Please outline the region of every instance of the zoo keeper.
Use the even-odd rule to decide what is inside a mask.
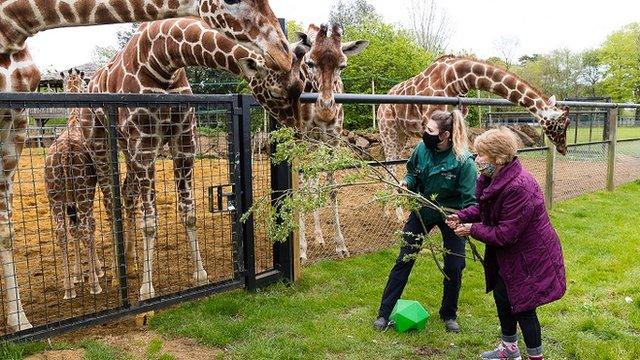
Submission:
[[[440,206],[456,209],[461,209],[475,204],[475,186],[477,172],[473,156],[469,150],[467,133],[464,116],[459,110],[448,112],[438,110],[431,114],[426,126],[422,141],[416,146],[407,164],[407,174],[401,184],[410,190],[418,193],[430,200],[435,196],[435,202]],[[414,210],[404,226],[403,245],[388,278],[379,309],[378,316],[373,325],[376,330],[383,330],[387,328],[390,314],[397,301],[401,296],[415,261],[404,256],[420,252],[421,239],[415,235],[424,235],[425,226],[427,233],[437,225],[442,234],[444,248],[448,251],[444,255],[444,266],[443,295],[439,313],[447,331],[459,332],[460,328],[456,320],[459,294],[461,289],[462,273],[465,266],[465,239],[456,235],[452,229],[447,226],[441,214],[435,210],[424,207],[419,212],[422,222]]]

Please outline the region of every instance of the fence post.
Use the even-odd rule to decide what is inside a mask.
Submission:
[[[237,109],[233,109],[237,116],[233,125],[235,133],[233,139],[236,144],[237,156],[239,156],[239,165],[236,169],[235,174],[235,180],[238,184],[236,191],[237,202],[238,208],[236,221],[240,221],[240,218],[249,212],[253,204],[253,189],[251,131],[251,96],[247,95],[238,95]],[[239,229],[242,247],[241,252],[241,259],[244,269],[244,276],[245,286],[247,290],[252,291],[256,289],[255,249],[254,228],[254,219],[252,214],[249,214],[245,221],[239,224]]]
[[[613,108],[608,110],[609,124],[609,137],[607,173],[607,178],[606,187],[608,191],[613,191],[615,186],[614,182],[615,174],[615,167],[616,153],[618,120],[619,108]]]
[[[292,272],[292,276],[294,283],[300,279],[301,271],[300,248],[300,230],[294,230],[292,236],[293,257],[292,258],[293,265]],[[299,189],[300,182],[300,178],[298,172],[292,171],[292,189],[295,191]],[[293,217],[298,220],[299,216],[305,216],[306,215],[299,212]]]
[[[293,234],[289,234],[288,239],[282,243],[276,242],[273,247],[274,261],[274,267],[282,273],[282,277],[290,281],[294,281],[293,248]],[[271,165],[271,178],[272,202],[281,196],[283,192],[290,190],[293,182],[290,164],[284,162],[277,165]],[[270,124],[270,130],[273,131],[279,127],[276,119],[272,118]],[[285,19],[279,18],[280,24],[286,36],[287,35]],[[271,153],[275,153],[275,144],[271,143]]]
[[[117,108],[111,105],[107,110],[106,122],[110,156],[109,167],[111,178],[112,209],[113,233],[115,237],[114,246],[116,262],[118,274],[120,302],[121,307],[126,308],[130,307],[128,292],[126,261],[121,197],[120,188],[120,180],[118,156],[117,127]],[[130,244],[130,246],[135,246],[135,244]]]
[[[545,204],[547,209],[549,210],[553,208],[554,186],[555,160],[555,145],[548,139],[543,135],[543,140],[547,143],[546,162],[546,170],[545,189],[544,193],[545,197]]]

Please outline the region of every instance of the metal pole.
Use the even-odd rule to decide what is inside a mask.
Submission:
[[[241,111],[240,119],[238,119],[238,134],[236,138],[240,141],[238,145],[240,160],[239,172],[237,178],[240,182],[238,187],[239,193],[239,216],[248,213],[253,203],[253,195],[252,188],[253,184],[252,169],[251,132],[250,120],[251,110],[251,95],[238,95],[238,106]],[[242,250],[245,274],[244,275],[246,289],[252,291],[256,289],[255,249],[254,238],[254,224],[253,215],[249,215],[242,225]]]
[[[544,138],[547,144],[546,161],[546,168],[545,191],[544,193],[545,197],[545,204],[548,210],[553,209],[554,185],[555,161],[555,145],[548,139]]]
[[[619,112],[617,108],[609,109],[609,138],[608,155],[607,178],[606,188],[610,191],[614,191],[614,185],[616,152],[617,139],[618,119],[618,114]]]
[[[108,114],[106,118],[110,157],[111,191],[113,199],[112,206],[113,233],[115,237],[115,254],[119,280],[119,290],[121,307],[128,308],[130,305],[128,294],[127,276],[123,222],[121,197],[120,188],[120,180],[118,156],[117,126],[117,107],[111,106],[107,108]],[[128,244],[132,247],[136,244]]]

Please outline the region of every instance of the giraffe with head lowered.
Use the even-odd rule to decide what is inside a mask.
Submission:
[[[25,42],[27,38],[38,32],[53,28],[146,21],[193,16],[199,17],[209,25],[264,57],[273,67],[284,73],[291,72],[292,55],[278,21],[267,0],[60,0],[53,1],[36,0],[0,0],[0,92],[36,92],[40,78],[40,72],[33,62]],[[32,327],[23,310],[15,268],[13,249],[14,231],[11,219],[12,208],[13,180],[26,136],[27,119],[26,112],[20,109],[0,109],[0,144],[2,155],[0,177],[0,252],[5,282],[7,326],[13,330],[24,330]]]
[[[76,298],[75,283],[83,282],[83,274],[81,260],[80,243],[83,243],[88,255],[90,294],[98,294],[102,292],[98,280],[104,273],[101,268],[101,264],[97,256],[94,239],[95,223],[93,208],[97,178],[95,168],[85,144],[80,123],[80,109],[74,107],[70,112],[66,128],[58,138],[50,146],[46,156],[44,169],[46,190],[55,227],[55,234],[62,251],[64,299]],[[84,73],[71,68],[68,72],[61,72],[64,91],[70,93],[76,93],[83,92],[85,87],[84,78]],[[72,240],[75,251],[75,263],[73,276],[69,270],[69,258],[68,249]]]
[[[566,132],[569,125],[568,110],[557,107],[555,96],[547,97],[541,92],[516,75],[485,62],[454,56],[444,56],[439,58],[428,68],[416,76],[392,87],[388,95],[408,95],[452,97],[465,96],[471,90],[483,90],[497,95],[526,108],[540,124],[543,131],[555,146],[558,153],[567,154]],[[382,104],[377,111],[377,118],[386,161],[399,160],[403,153],[412,143],[411,138],[422,137],[427,121],[435,110],[446,110],[446,105],[388,104]],[[399,220],[404,220],[401,209],[396,209]],[[395,165],[391,171],[395,174]]]
[[[123,49],[107,64],[94,74],[88,86],[89,92],[132,93],[192,94],[185,71],[185,66],[200,66],[225,70],[245,78],[258,102],[284,124],[295,125],[298,117],[298,98],[303,86],[297,75],[299,62],[292,63],[294,71],[286,73],[269,67],[270,62],[260,55],[212,29],[199,19],[183,18],[143,23]],[[171,150],[178,201],[177,207],[191,247],[194,281],[198,286],[208,283],[207,273],[203,266],[196,234],[196,211],[193,193],[193,176],[196,145],[196,117],[192,108],[159,106],[144,108],[121,108],[116,119],[120,147],[124,154],[127,169],[123,187],[127,258],[131,265],[136,261],[135,249],[136,229],[142,229],[144,251],[140,299],[145,300],[155,296],[152,274],[157,222],[155,195],[155,161],[162,146],[167,144]],[[110,196],[108,147],[105,120],[94,116],[88,108],[82,115],[84,136],[96,167],[100,186],[106,198]],[[136,227],[137,210],[141,216]]]
[[[317,92],[319,96],[315,104],[300,104],[300,136],[304,139],[339,147],[344,120],[344,113],[342,105],[335,102],[334,93],[343,93],[344,89],[340,73],[347,67],[347,57],[359,54],[368,46],[368,41],[361,40],[343,43],[342,38],[343,33],[342,29],[338,24],[317,26],[311,23],[306,33],[297,33],[298,40],[294,49],[296,56],[302,58],[300,74],[304,84],[304,92]],[[326,178],[331,190],[329,194],[334,222],[334,238],[336,245],[336,252],[341,256],[350,256],[342,232],[339,218],[337,192],[334,186],[335,181],[333,171],[328,171]],[[306,224],[304,215],[299,215],[300,260],[307,260]],[[319,244],[324,244],[320,221],[319,210],[315,210],[313,214],[314,222],[314,237]],[[300,179],[307,182],[312,186],[317,186],[318,179],[308,179],[303,174]]]

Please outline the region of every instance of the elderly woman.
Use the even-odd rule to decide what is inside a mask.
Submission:
[[[534,178],[524,169],[516,156],[517,142],[514,134],[505,127],[485,132],[475,140],[476,164],[480,173],[476,186],[476,196],[478,204],[462,210],[448,217],[447,223],[458,236],[470,236],[486,244],[485,265],[486,290],[493,293],[502,332],[502,340],[496,349],[482,354],[482,359],[521,359],[516,332],[519,323],[524,339],[529,359],[543,359],[540,325],[535,311],[539,306],[560,299],[566,291],[565,271],[560,240],[550,221],[544,202],[543,193]]]

